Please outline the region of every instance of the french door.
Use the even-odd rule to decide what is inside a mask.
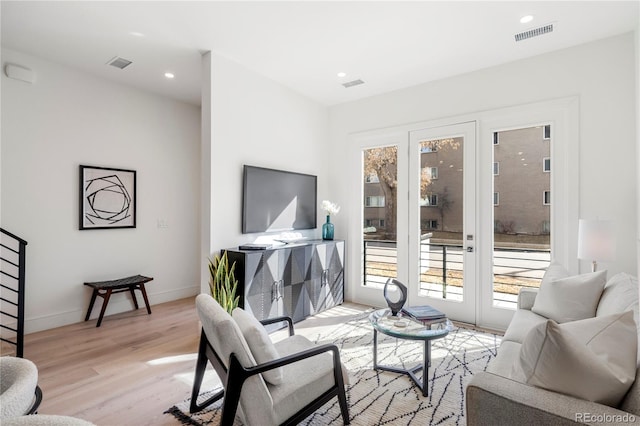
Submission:
[[[476,284],[475,240],[475,121],[419,130],[391,132],[380,135],[363,137],[358,152],[361,167],[358,178],[363,184],[360,189],[361,211],[352,227],[360,241],[361,275],[360,285],[355,288],[354,300],[376,306],[384,306],[381,289],[388,278],[397,278],[409,287],[408,305],[431,305],[445,312],[452,319],[475,324]]]
[[[476,275],[476,231],[476,122],[467,123],[410,131],[409,136],[409,194],[408,217],[409,253],[408,261],[409,279],[409,305],[430,305],[446,313],[449,318],[470,323],[476,323],[476,297],[478,293]]]
[[[576,249],[579,193],[577,161],[579,120],[577,98],[568,98],[460,117],[457,124],[443,121],[402,126],[354,135],[353,163],[361,166],[350,169],[352,179],[350,207],[361,213],[349,216],[349,250],[352,269],[350,291],[350,300],[375,306],[385,306],[382,290],[387,278],[396,278],[409,287],[408,305],[433,305],[453,319],[496,329],[505,329],[514,314],[519,288],[538,287],[543,273],[553,257],[574,273],[579,272]]]

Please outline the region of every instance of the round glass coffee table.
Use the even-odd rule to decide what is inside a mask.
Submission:
[[[425,321],[421,322],[407,316],[401,317],[392,317],[389,309],[377,310],[370,314],[369,319],[373,327],[374,334],[373,345],[373,366],[375,370],[383,370],[398,373],[407,374],[422,391],[423,396],[428,396],[428,370],[431,359],[431,341],[437,339],[445,337],[454,327],[447,317],[433,321]],[[409,369],[403,369],[391,366],[379,365],[377,362],[377,346],[378,332],[401,339],[409,340],[424,341],[424,346],[423,363]],[[421,381],[415,374],[423,369],[423,378]]]

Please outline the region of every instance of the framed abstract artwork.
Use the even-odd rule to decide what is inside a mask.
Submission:
[[[79,165],[79,230],[97,229],[136,228],[136,171],[111,168]]]

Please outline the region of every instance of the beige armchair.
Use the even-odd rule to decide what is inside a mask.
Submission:
[[[202,323],[202,331],[191,401],[190,412],[197,412],[223,397],[221,425],[232,425],[237,412],[244,424],[265,426],[282,424],[289,425],[297,424],[333,398],[337,396],[344,424],[349,424],[349,415],[344,385],[343,370],[338,349],[335,345],[315,345],[304,337],[295,335],[291,318],[283,317],[259,322],[242,310],[234,311],[233,318],[209,295],[201,294],[196,299],[197,312]],[[196,404],[206,366],[210,361],[223,384],[222,390],[201,404]],[[288,322],[289,337],[274,344],[261,338],[267,335],[263,325],[277,323]]]

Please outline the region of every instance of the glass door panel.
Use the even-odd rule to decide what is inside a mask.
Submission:
[[[458,301],[463,301],[463,233],[463,179],[464,175],[463,162],[463,137],[441,139],[426,139],[418,142],[421,169],[420,174],[420,276],[419,295]]]
[[[544,125],[503,131],[493,132],[493,218],[494,224],[493,247],[493,307],[515,309],[519,289],[523,287],[539,287],[544,272],[550,263],[551,231],[550,223],[551,193],[551,125]]]
[[[363,282],[364,286],[381,288],[389,278],[397,278],[398,274],[397,214],[398,166],[398,145],[387,146],[363,149],[363,173],[362,177],[363,187],[362,213],[363,221]]]
[[[475,123],[472,122],[410,132],[409,170],[410,176],[409,224],[410,244],[409,258],[410,284],[410,305],[431,305],[444,312],[452,319],[475,323],[475,266],[474,247],[475,213]]]

